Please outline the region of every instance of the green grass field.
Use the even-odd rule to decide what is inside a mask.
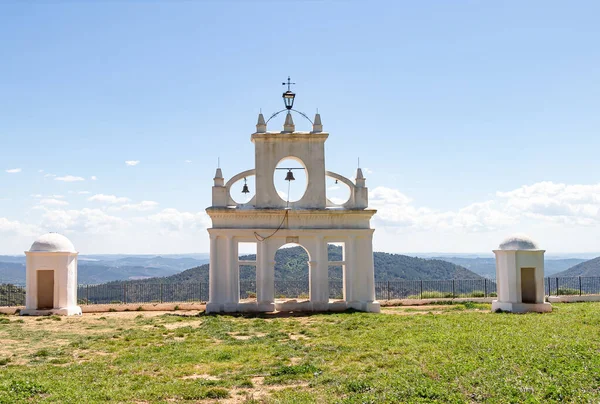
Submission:
[[[347,313],[281,317],[270,316],[254,317],[187,315],[182,312],[163,314],[147,312],[110,313],[87,315],[80,318],[0,316],[0,403],[37,402],[75,403],[219,402],[230,403],[387,403],[410,402],[493,403],[600,402],[600,303],[555,304],[553,313],[518,315],[489,313],[489,305],[468,303],[446,306],[388,308],[381,314]]]

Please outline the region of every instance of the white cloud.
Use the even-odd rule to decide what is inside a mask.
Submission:
[[[58,230],[68,232],[79,232],[95,234],[102,234],[113,233],[128,227],[129,223],[124,219],[114,216],[109,215],[105,212],[99,209],[84,208],[80,210],[46,209],[42,217],[42,223],[44,228],[55,231]]]
[[[526,185],[508,192],[497,192],[497,196],[504,201],[509,211],[519,213],[531,218],[551,222],[587,226],[600,224],[600,184],[579,184],[569,185],[561,183],[541,182],[531,185]]]
[[[125,203],[130,201],[130,199],[126,197],[118,197],[114,195],[97,194],[90,197],[89,196],[88,201],[99,202],[114,204],[117,203]]]
[[[90,194],[90,191],[78,191],[77,194],[83,195]]]
[[[136,204],[127,204],[119,206],[111,207],[110,206],[109,210],[116,211],[148,211],[156,208],[160,203],[153,201],[143,201]]]
[[[39,169],[38,172],[38,173],[42,173],[45,171],[43,169]]]
[[[45,199],[41,199],[38,203],[41,205],[56,206],[63,206],[68,205],[68,202],[67,202],[63,200],[52,198],[43,198]]]
[[[192,160],[184,160],[185,163],[192,163]]]
[[[181,212],[173,208],[166,208],[160,212],[148,217],[150,221],[160,225],[166,233],[175,233],[188,229],[202,229],[208,227],[210,224],[210,220],[207,214],[204,212],[193,213],[189,212]]]
[[[418,207],[414,205],[412,199],[397,190],[384,187],[377,187],[370,192],[370,205],[379,210],[374,219],[385,226],[423,230],[437,230],[460,229],[471,231],[488,231],[514,224],[516,219],[497,206],[496,202],[492,201],[471,204],[456,211],[442,211],[425,207]]]
[[[6,233],[15,234],[21,236],[32,236],[38,235],[42,232],[37,226],[28,224],[22,223],[18,221],[12,221],[4,217],[0,217],[0,233]]]
[[[52,177],[56,177],[56,175],[54,174],[49,173],[44,175],[45,178]]]
[[[515,225],[526,219],[533,220],[533,223],[550,223],[575,227],[596,226],[600,224],[600,184],[569,184],[548,182],[541,182],[530,185],[525,185],[510,191],[498,191],[494,200],[473,203],[463,208],[453,211],[445,211],[418,206],[407,196],[397,190],[378,186],[370,192],[370,205],[378,210],[375,220],[385,226],[426,230],[463,229],[470,232],[495,230]]]
[[[5,172],[8,173],[19,173],[23,170],[20,168],[15,168],[13,169],[6,169]]]
[[[55,179],[56,181],[71,182],[83,181],[85,180],[83,177],[68,175],[66,176],[60,177],[56,177]]]
[[[97,180],[97,177],[96,176],[92,176],[91,175],[90,180],[95,181]]]
[[[128,160],[130,161],[125,161],[125,164],[129,166],[135,166],[139,164],[140,162],[141,161],[133,160]]]

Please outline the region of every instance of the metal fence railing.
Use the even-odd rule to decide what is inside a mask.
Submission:
[[[5,306],[3,307],[24,306],[25,304],[25,288],[11,284],[0,284],[0,307]]]
[[[92,304],[158,303],[177,302],[206,302],[209,298],[209,283],[172,283],[116,282],[96,285],[78,285],[77,294],[79,305]],[[497,292],[496,280],[491,279],[457,279],[453,280],[404,280],[375,282],[376,299],[381,300],[476,297],[495,297]],[[544,281],[545,295],[581,295],[600,294],[600,277],[573,277],[569,278],[547,277]],[[275,281],[275,298],[292,298],[309,299],[309,281],[305,281]],[[0,306],[23,306],[25,302],[25,287],[8,284],[0,284]],[[256,281],[240,281],[240,299],[251,299],[256,297]],[[343,299],[343,281],[331,280],[329,284],[329,295],[331,299]]]
[[[545,294],[548,295],[558,296],[563,295],[581,295],[600,294],[600,277],[547,277],[545,280]]]

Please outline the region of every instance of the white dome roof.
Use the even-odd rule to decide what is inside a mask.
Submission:
[[[69,239],[62,235],[57,233],[48,233],[39,237],[32,245],[29,251],[32,252],[68,252],[75,253],[76,251],[72,243]]]
[[[514,235],[507,238],[500,244],[499,248],[502,250],[538,250],[539,248],[537,244],[532,239],[525,235],[519,234],[518,235]]]

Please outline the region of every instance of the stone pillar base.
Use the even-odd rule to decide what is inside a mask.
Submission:
[[[282,311],[286,312],[291,311],[313,311],[312,305],[313,304],[309,301],[286,300],[288,301],[275,301],[275,309],[278,311]]]
[[[326,302],[311,302],[312,304],[312,310],[315,311],[320,311],[324,312],[329,310],[329,302],[325,301]]]
[[[67,316],[82,315],[82,311],[80,306],[70,306],[72,307],[56,308],[44,310],[34,309],[24,309],[20,311],[20,315],[25,316],[39,316],[56,315]]]
[[[380,303],[376,301],[368,302],[360,302],[354,301],[356,302],[349,302],[348,304],[348,308],[350,308],[354,309],[358,311],[369,312],[379,313],[380,311]]]
[[[210,302],[206,304],[206,308],[205,310],[206,314],[223,312],[224,311],[223,304],[214,303],[210,303]]]
[[[541,313],[546,312],[552,312],[552,305],[546,302],[542,303],[520,303],[500,302],[497,300],[492,301],[492,302],[492,312],[495,312],[499,310],[506,312],[518,313],[537,312]]]

